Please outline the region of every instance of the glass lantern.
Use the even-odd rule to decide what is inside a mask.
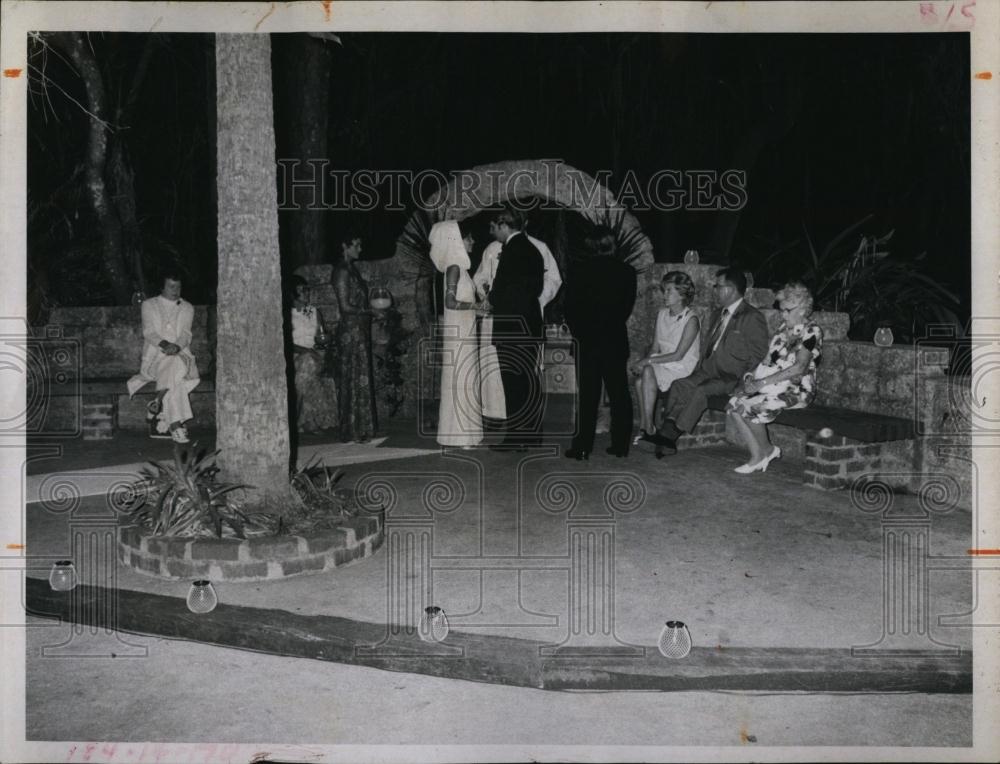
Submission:
[[[69,591],[75,588],[78,583],[78,577],[73,562],[65,559],[54,563],[50,572],[49,581],[51,589],[55,591]]]
[[[691,637],[685,624],[679,621],[667,621],[662,631],[657,645],[660,653],[666,658],[679,659],[686,657],[690,652],[692,645]]]
[[[314,340],[314,345],[316,348],[323,349],[328,345],[330,338],[329,334],[326,333],[322,324],[318,324],[316,334]]]
[[[194,613],[201,614],[211,612],[219,602],[215,591],[210,581],[206,580],[197,580],[192,583],[186,598],[186,603],[189,610]]]
[[[447,637],[450,629],[447,617],[443,610],[439,607],[435,606],[430,606],[425,609],[418,628],[418,634],[421,640],[428,642],[443,642]]]
[[[373,310],[381,311],[386,310],[391,307],[393,301],[391,293],[385,285],[378,285],[372,287],[369,292],[369,304]]]
[[[876,331],[874,335],[874,345],[881,347],[888,347],[893,345],[894,337],[891,328],[888,326],[881,326]]]

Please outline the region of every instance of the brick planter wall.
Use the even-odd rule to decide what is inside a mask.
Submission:
[[[243,540],[230,538],[180,538],[151,536],[138,526],[120,527],[117,547],[119,562],[141,573],[169,579],[187,579],[206,578],[213,581],[241,582],[277,579],[311,573],[321,573],[371,556],[382,545],[384,538],[384,515],[369,515],[350,519],[338,528],[306,536],[295,535],[258,537]]]
[[[114,403],[104,397],[95,396],[84,398],[81,408],[83,440],[109,440],[113,438],[116,427],[116,412]]]
[[[905,466],[911,471],[920,464],[913,441],[894,441],[878,443],[865,443],[842,436],[834,436],[808,442],[806,446],[806,460],[803,484],[826,490],[849,488],[857,478],[866,475],[879,474],[884,467],[899,467],[904,460],[910,462]]]
[[[705,412],[692,432],[681,436],[677,441],[678,450],[706,447],[725,444],[727,440],[726,435],[726,414],[710,410]]]

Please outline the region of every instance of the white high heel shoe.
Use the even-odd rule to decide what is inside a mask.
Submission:
[[[744,464],[734,469],[734,472],[741,474],[750,474],[756,472],[766,472],[767,468],[771,461],[780,457],[782,453],[780,447],[774,446],[770,454],[757,463],[752,465],[749,463]]]

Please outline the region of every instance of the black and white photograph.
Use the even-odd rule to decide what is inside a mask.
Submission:
[[[995,447],[1000,443],[1000,207],[1000,2],[536,2],[3,2],[0,47],[0,226],[3,255],[0,409],[3,704],[0,761],[219,764],[272,761],[995,761],[1000,755],[997,692],[1000,550]]]

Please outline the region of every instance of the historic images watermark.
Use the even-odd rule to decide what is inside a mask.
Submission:
[[[511,373],[524,376],[528,383],[528,395],[520,410],[505,410],[504,424],[508,429],[522,427],[547,406],[550,387],[565,387],[566,375],[575,375],[574,363],[579,351],[577,340],[563,337],[559,346],[547,351],[540,341],[532,338],[524,318],[513,316],[498,316],[502,321],[495,325],[488,343],[476,336],[463,336],[458,326],[440,323],[432,326],[430,334],[417,342],[417,389],[427,393],[419,400],[418,431],[422,437],[437,438],[440,442],[459,441],[482,432],[484,416],[489,416],[483,402],[483,390],[493,387],[502,390],[502,369],[492,341],[506,342],[509,348],[506,356]],[[561,419],[547,418],[545,436],[550,437],[574,436],[576,420],[571,415]],[[452,415],[443,419],[439,415],[441,393],[450,397]],[[448,384],[442,388],[442,374]]]
[[[616,636],[616,523],[618,516],[632,513],[645,506],[646,486],[637,474],[626,472],[534,472],[559,454],[552,448],[541,448],[517,462],[513,484],[514,523],[497,527],[484,502],[485,469],[481,461],[469,456],[453,455],[455,471],[401,471],[368,473],[355,485],[359,505],[385,513],[385,636],[379,643],[355,648],[359,656],[409,658],[466,656],[461,643],[418,638],[426,614],[438,607],[447,617],[449,626],[468,632],[537,633],[537,654],[552,657],[643,657],[647,648],[629,644]],[[552,589],[560,602],[553,612],[540,612],[526,605],[538,595],[523,579],[523,574],[550,575],[563,582]],[[558,530],[547,540],[560,551],[540,551],[535,523],[555,521]],[[457,548],[453,538],[444,543],[454,522],[474,531],[465,535],[469,543]],[[449,575],[471,576],[476,583],[458,589],[440,585]],[[583,500],[582,486],[597,490],[600,500]],[[447,590],[456,600],[448,601]]]
[[[929,325],[923,337],[916,340],[917,349],[914,373],[914,414],[918,434],[924,437],[986,436],[1000,434],[1000,411],[989,392],[995,389],[1000,369],[1000,318],[974,318],[965,333],[951,324]]]
[[[120,520],[145,499],[145,490],[141,475],[131,472],[102,471],[99,475],[89,472],[53,472],[38,480],[28,480],[26,501],[35,505],[33,511],[57,516],[66,523],[67,533],[65,548],[57,553],[40,555],[30,554],[16,560],[17,567],[11,568],[25,574],[33,571],[46,574],[62,559],[70,564],[75,581],[67,593],[66,629],[54,630],[50,640],[40,648],[42,656],[48,658],[106,658],[147,657],[149,648],[140,639],[119,632],[118,536]],[[89,497],[100,497],[101,500],[84,501]],[[35,615],[25,604],[25,613]]]
[[[967,555],[945,555],[932,553],[932,521],[955,511],[962,497],[962,488],[954,476],[944,473],[910,472],[887,472],[861,476],[851,487],[851,499],[856,509],[879,518],[882,532],[882,583],[881,634],[874,643],[852,646],[852,655],[859,657],[898,656],[945,658],[960,655],[961,647],[940,640],[940,628],[995,627],[978,616],[979,573],[984,570],[1000,570],[998,561]],[[932,620],[931,574],[936,571],[970,571],[973,575],[974,600],[968,613],[938,614],[936,624]],[[916,485],[916,500],[905,499],[892,487],[898,485]],[[935,626],[939,627],[936,637],[933,631]]]
[[[4,372],[4,390],[16,391],[21,383],[25,383],[25,400],[23,406],[8,407],[0,417],[0,436],[30,436],[34,438],[57,438],[76,437],[81,431],[81,405],[82,347],[79,339],[64,336],[62,327],[48,326],[30,330],[23,318],[0,318],[0,371]],[[54,410],[58,401],[61,410]]]
[[[628,209],[632,212],[661,211],[739,211],[748,203],[746,170],[662,169],[641,176],[632,169],[626,171],[617,183],[611,170],[601,169],[591,176],[556,160],[539,160],[540,167],[520,168],[510,172],[497,168],[455,171],[448,175],[438,170],[370,169],[347,170],[331,168],[329,159],[278,159],[279,210],[299,210],[406,211],[415,207],[428,210],[438,206],[443,189],[453,189],[455,197],[448,200],[454,206],[467,209],[487,209],[501,198],[520,211],[561,209],[567,206],[574,209]],[[519,194],[519,188],[561,189],[558,202],[553,198],[531,194]],[[613,188],[615,195],[609,196],[606,191]]]

